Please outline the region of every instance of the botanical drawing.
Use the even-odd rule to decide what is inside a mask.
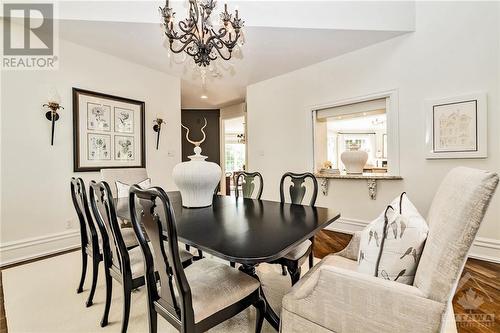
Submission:
[[[111,125],[110,126],[111,118],[111,107],[108,105],[87,102],[87,128],[90,130],[110,131]]]
[[[110,153],[111,145],[111,136],[107,135],[88,133],[88,144],[87,148],[88,150],[88,160],[111,160],[111,151]]]
[[[117,107],[115,107],[114,110],[115,132],[128,133],[133,133],[134,131],[134,114],[133,110],[126,109]]]
[[[133,136],[117,136],[119,135],[115,136],[115,159],[118,160],[133,160],[135,159],[135,155],[134,138]]]

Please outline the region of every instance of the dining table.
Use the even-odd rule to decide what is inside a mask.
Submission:
[[[239,269],[243,272],[257,279],[256,266],[262,263],[270,263],[282,257],[298,245],[314,236],[319,231],[338,219],[340,215],[336,209],[283,203],[274,201],[243,198],[237,198],[230,196],[214,195],[212,206],[200,208],[187,208],[182,206],[182,199],[179,191],[166,192],[174,212],[178,239],[182,243],[196,248],[221,259],[240,264]],[[129,207],[129,197],[115,199],[115,206],[118,218],[131,221],[131,213]],[[279,330],[279,317],[269,304],[262,290],[266,305],[265,318],[275,329]],[[163,209],[156,209],[161,221],[165,221]],[[141,207],[138,203],[136,207],[136,214],[140,213]]]

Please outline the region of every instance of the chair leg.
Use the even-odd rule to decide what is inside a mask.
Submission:
[[[131,294],[132,289],[131,286],[131,282],[127,281],[123,281],[123,313],[122,324],[122,328],[121,332],[126,333],[127,331],[130,312]]]
[[[281,265],[282,273],[283,276],[286,276],[287,275],[287,271],[285,265]]]
[[[87,254],[84,247],[82,247],[82,270],[81,277],[78,288],[77,289],[77,293],[81,293],[83,291],[83,287],[85,279],[87,268]]]
[[[88,299],[86,303],[86,307],[90,307],[93,303],[93,299],[95,292],[97,281],[98,276],[99,260],[97,257],[93,257],[92,260],[93,273],[92,278],[92,284],[90,293]]]
[[[255,305],[256,311],[256,322],[255,331],[256,333],[260,333],[262,328],[265,315],[266,311],[266,305],[265,301],[261,298]]]
[[[237,267],[234,265],[236,265],[235,262],[230,262],[230,266],[233,268]]]
[[[154,306],[153,304],[149,304],[148,306],[149,322],[148,320],[149,328],[149,332],[152,333],[157,333],[157,313],[154,308]]]
[[[111,302],[112,294],[112,287],[113,283],[112,278],[109,271],[109,269],[105,264],[106,294],[105,307],[103,316],[101,322],[101,327],[104,327],[108,325],[108,320]]]
[[[292,286],[296,284],[299,281],[301,273],[301,268],[298,264],[298,262],[296,262],[292,265],[288,265],[287,267],[290,275]]]
[[[311,244],[311,253],[309,255],[309,268],[310,270],[313,266],[314,264],[313,260],[314,262],[314,236],[310,238]]]

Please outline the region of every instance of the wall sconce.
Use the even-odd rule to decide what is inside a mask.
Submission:
[[[48,102],[47,104],[43,104],[43,107],[46,108],[50,109],[50,110],[46,112],[45,117],[52,123],[51,128],[51,145],[53,145],[54,139],[55,126],[55,122],[60,118],[59,114],[56,112],[60,109],[64,109],[65,108],[60,105],[60,97],[57,91],[53,88],[49,90],[48,98]]]
[[[163,119],[159,118],[157,118],[153,121],[154,123],[153,129],[157,134],[156,148],[158,151],[159,145],[160,133],[162,124],[164,123]]]

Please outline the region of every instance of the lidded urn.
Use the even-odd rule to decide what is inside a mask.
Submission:
[[[341,154],[341,159],[343,163],[348,174],[362,174],[365,166],[368,159],[368,153],[364,151],[360,150],[360,145],[354,144],[349,145],[349,150],[345,151]]]
[[[188,208],[198,208],[211,206],[213,199],[215,189],[220,181],[222,172],[220,166],[215,163],[205,161],[208,157],[201,155],[202,150],[200,146],[205,140],[206,136],[204,130],[207,125],[206,118],[205,123],[201,130],[203,135],[202,140],[196,142],[189,139],[189,129],[181,124],[181,126],[187,130],[186,137],[187,141],[194,145],[194,155],[188,156],[190,161],[177,164],[173,170],[173,179],[181,194],[182,200],[182,206]]]

